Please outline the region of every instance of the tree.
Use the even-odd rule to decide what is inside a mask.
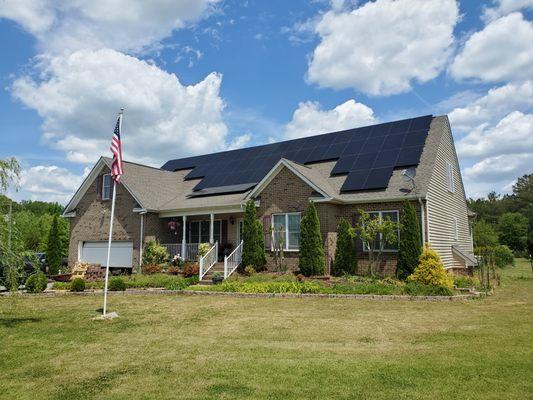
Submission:
[[[325,268],[325,259],[319,220],[314,202],[309,202],[308,208],[301,221],[300,228],[300,244],[299,269],[302,274],[306,276],[319,275],[323,275]]]
[[[527,241],[528,219],[520,213],[505,213],[500,217],[498,225],[498,230],[500,242],[501,243],[506,245],[514,251],[524,251],[526,248]]]
[[[512,187],[513,195],[517,204],[517,210],[525,215],[528,211],[530,205],[533,204],[533,173],[531,173],[518,178],[516,182]]]
[[[372,217],[363,210],[359,210],[360,216],[357,230],[365,248],[368,250],[369,260],[368,271],[369,275],[375,275],[381,262],[383,251],[386,246],[397,242],[397,231],[398,225],[388,218]]]
[[[411,275],[417,266],[422,249],[418,217],[415,209],[410,202],[406,202],[403,208],[400,224],[400,239],[398,249],[398,257],[396,274],[398,278],[404,280],[410,275]]]
[[[493,247],[498,245],[498,235],[494,228],[488,223],[484,220],[479,220],[474,223],[473,228],[473,235],[474,247]]]
[[[422,252],[419,259],[419,263],[414,272],[408,278],[409,281],[427,285],[451,287],[453,286],[453,278],[447,274],[439,255],[427,244]]]
[[[337,237],[335,255],[333,266],[332,275],[339,276],[343,274],[355,274],[357,270],[357,260],[355,240],[355,232],[348,222],[345,218],[341,218],[337,231]]]
[[[239,269],[242,272],[246,266],[252,265],[256,271],[260,271],[264,269],[266,264],[266,259],[264,241],[264,237],[261,223],[257,217],[254,200],[250,200],[246,203],[245,216],[243,223],[243,244],[242,261]]]
[[[528,253],[530,257],[533,257],[533,205],[532,203],[529,207],[528,214],[528,226],[527,243],[527,247]]]
[[[12,184],[16,184],[20,175],[20,166],[16,158],[12,157],[7,159],[0,159],[0,192],[5,192]]]
[[[46,259],[50,275],[51,274],[58,274],[61,264],[61,260],[62,256],[61,251],[61,242],[59,229],[58,224],[58,217],[56,214],[53,219],[48,238],[48,242],[46,255]]]

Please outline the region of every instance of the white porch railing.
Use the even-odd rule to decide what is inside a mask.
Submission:
[[[171,258],[177,255],[181,255],[184,260],[191,261],[196,261],[198,258],[198,253],[199,243],[185,243],[185,254],[182,255],[182,243],[168,243],[166,244],[162,244],[168,251]]]
[[[227,256],[224,257],[224,279],[228,278],[237,268],[240,264],[242,260],[242,255],[243,241],[241,241],[239,245]]]
[[[199,279],[202,280],[206,273],[217,263],[218,259],[218,240],[205,255],[199,259]]]

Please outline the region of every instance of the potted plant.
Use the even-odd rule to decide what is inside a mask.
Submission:
[[[222,282],[223,280],[223,275],[219,272],[215,272],[212,277],[212,280],[213,284],[218,284]]]

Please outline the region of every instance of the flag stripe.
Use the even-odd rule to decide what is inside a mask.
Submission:
[[[122,115],[120,115],[117,121],[113,135],[112,141],[110,149],[113,155],[113,159],[112,163],[111,172],[112,177],[116,183],[120,183],[120,179],[123,172],[122,162],[123,162],[122,156],[121,139],[121,135],[120,128]]]

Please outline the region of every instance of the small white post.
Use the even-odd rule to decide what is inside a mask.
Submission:
[[[184,261],[186,258],[186,215],[183,215],[183,221],[182,234],[181,255]]]
[[[144,236],[143,238],[144,232],[144,213],[140,212],[140,236],[139,255],[139,272],[141,272],[142,263],[143,251],[143,244]]]
[[[228,264],[227,260],[228,258],[226,255],[224,258],[224,279],[228,278],[227,277],[228,271]]]
[[[116,183],[117,182],[113,181],[113,189],[112,200],[111,213],[109,231],[107,258],[105,278],[104,295],[103,316],[105,317],[107,309],[107,298],[108,282],[110,262],[111,247],[113,226],[114,214],[116,195]]]
[[[203,276],[202,271],[203,273],[203,257],[201,257],[199,261],[199,280],[202,280]]]

